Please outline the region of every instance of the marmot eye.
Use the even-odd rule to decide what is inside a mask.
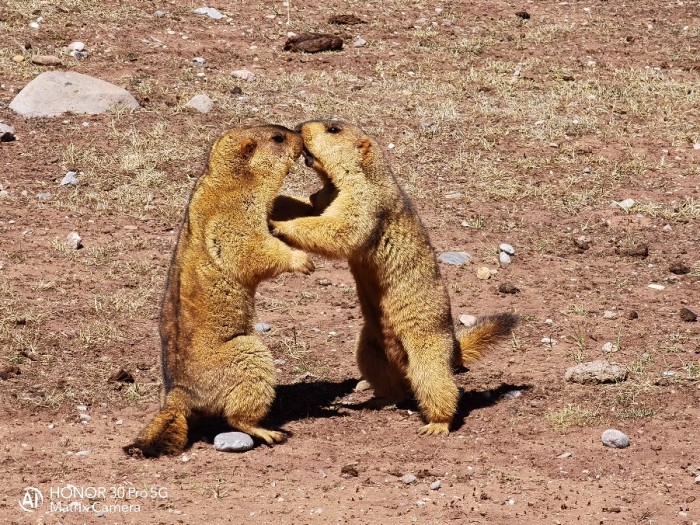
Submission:
[[[277,143],[283,143],[285,139],[284,135],[280,133],[276,133],[278,134],[273,135],[272,140]]]
[[[339,127],[335,126],[331,126],[327,128],[327,132],[332,134],[336,134],[340,132],[341,130]]]

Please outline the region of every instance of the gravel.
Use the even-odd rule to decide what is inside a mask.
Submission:
[[[617,448],[625,448],[629,446],[630,442],[629,438],[622,432],[618,430],[614,429],[609,429],[604,431],[601,437],[602,442],[606,447]]]
[[[214,443],[215,450],[229,452],[243,452],[252,449],[254,445],[253,440],[250,435],[240,432],[224,432],[226,433],[221,433],[215,436]]]

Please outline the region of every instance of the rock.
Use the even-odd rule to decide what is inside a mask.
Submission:
[[[697,321],[697,317],[696,313],[687,308],[682,308],[679,313],[681,319],[685,322],[695,322]]]
[[[569,451],[567,451],[557,456],[557,459],[567,459],[573,456],[573,453]]]
[[[511,263],[511,258],[509,254],[503,251],[499,253],[499,263],[503,265],[506,265]]]
[[[79,417],[80,422],[88,423],[91,419],[91,416],[85,413],[81,413],[80,412]]]
[[[606,342],[602,347],[603,352],[606,353],[613,353],[619,351],[619,346],[616,344],[612,342]]]
[[[224,15],[215,8],[205,7],[201,7],[199,8],[193,9],[192,13],[196,14],[209,16],[211,18],[217,20],[224,18]]]
[[[491,271],[488,267],[482,266],[477,269],[476,275],[478,279],[482,280],[486,280],[490,279],[491,275]]]
[[[66,244],[69,248],[77,250],[81,249],[83,247],[82,242],[80,235],[76,232],[70,232],[67,236],[67,240]]]
[[[617,318],[618,315],[616,311],[612,310],[605,310],[603,313],[602,317],[605,319],[613,319]]]
[[[35,78],[14,98],[9,107],[18,113],[27,117],[54,117],[67,112],[79,114],[95,114],[104,113],[118,103],[134,109],[140,107],[135,98],[124,89],[99,79],[74,72],[50,71],[40,74]]]
[[[214,448],[219,451],[230,452],[243,452],[252,449],[254,445],[252,437],[245,433],[239,432],[224,432],[226,433],[221,433],[215,436],[214,441]]]
[[[0,142],[10,142],[15,140],[15,130],[10,126],[0,122]]]
[[[450,200],[457,199],[461,199],[465,196],[460,192],[456,191],[452,192],[449,192],[445,194],[444,193],[444,198]]]
[[[36,65],[49,66],[59,66],[63,64],[61,59],[53,55],[35,55],[30,58],[31,63]]]
[[[475,316],[468,314],[463,314],[459,316],[459,320],[461,324],[467,327],[471,327],[476,325],[478,320],[479,319]]]
[[[0,192],[0,200],[9,198],[9,193],[7,190],[1,189]],[[0,271],[2,268],[2,263],[0,263]]]
[[[239,70],[236,70],[231,73],[233,77],[237,78],[250,82],[254,81],[256,77],[253,73],[247,70],[243,69]]]
[[[519,11],[515,13],[515,16],[524,20],[529,20],[531,17],[529,13],[525,11]]]
[[[317,279],[317,284],[321,286],[329,286],[332,284],[330,280],[326,278],[321,278]]]
[[[110,375],[108,379],[108,382],[135,383],[135,379],[133,375],[128,371],[122,368],[121,368]]]
[[[243,93],[242,89],[238,86],[233,87],[230,92],[233,95],[242,95]]]
[[[503,399],[514,399],[522,396],[522,392],[519,390],[511,390],[506,392],[500,397]]]
[[[627,315],[627,319],[632,320],[634,320],[638,318],[639,316],[637,312],[633,310],[631,310]]]
[[[62,179],[60,183],[61,186],[70,185],[77,185],[79,184],[79,180],[77,178],[77,173],[74,171],[68,171]]]
[[[0,380],[6,381],[10,378],[21,374],[20,368],[15,365],[8,365],[1,369],[0,370]]]
[[[544,337],[541,339],[541,343],[547,345],[551,346],[555,346],[556,345],[558,341],[556,339],[549,337]]]
[[[156,18],[162,18],[166,16],[166,12],[161,10],[157,10],[153,13],[153,17]]]
[[[614,429],[609,429],[604,431],[601,437],[602,442],[605,446],[613,448],[625,448],[629,446],[630,442],[628,437],[622,432],[618,430]]]
[[[432,490],[436,490],[440,489],[441,485],[441,481],[439,480],[435,480],[435,481],[431,483],[430,488]]]
[[[343,45],[343,40],[339,37],[327,34],[305,33],[288,38],[284,45],[283,49],[286,51],[311,53],[315,53],[325,51],[338,51],[342,49]]]
[[[358,382],[354,389],[355,392],[360,392],[368,390],[372,388],[370,383],[367,381],[363,379]]]
[[[361,19],[354,15],[336,15],[329,18],[328,23],[338,25],[356,25],[366,23]]]
[[[12,58],[13,62],[18,63],[23,62],[24,60],[24,56],[22,55],[14,55]]]
[[[208,113],[213,106],[214,102],[208,95],[204,94],[200,94],[191,98],[185,105],[185,107],[194,109],[202,113]]]
[[[206,59],[202,57],[196,57],[191,61],[197,65],[203,66],[206,62]]]
[[[696,484],[700,484],[700,475],[698,475],[695,479],[694,481]],[[699,147],[698,149],[700,149]]]
[[[646,258],[649,254],[649,249],[647,244],[643,243],[639,243],[632,246],[620,248],[616,248],[616,252],[621,255],[627,256],[634,257]]]
[[[361,37],[358,36],[353,42],[353,47],[362,47],[366,46],[367,42],[366,40]]]
[[[507,254],[512,256],[515,255],[515,251],[512,245],[505,243],[501,243],[499,246],[499,250],[500,252],[504,252]]]
[[[260,323],[255,323],[254,328],[256,331],[264,333],[269,332],[271,329],[271,325],[268,324],[263,322],[258,322]]]
[[[679,261],[674,263],[669,267],[669,271],[674,274],[679,275],[684,275],[690,273],[691,269],[684,263]],[[1,124],[0,129],[1,131]]]
[[[67,47],[69,51],[80,52],[84,51],[85,47],[84,43],[79,41],[75,41],[75,42],[70,43]]]
[[[590,238],[582,235],[577,237],[573,239],[573,243],[579,253],[582,253],[590,248],[591,242]]]
[[[412,474],[406,474],[400,478],[403,483],[407,485],[415,483],[417,480],[416,476]]]
[[[611,207],[619,207],[623,209],[624,211],[628,211],[634,206],[636,202],[632,199],[628,198],[621,201],[612,201],[611,203]]]
[[[438,260],[443,263],[452,265],[461,266],[468,264],[471,260],[471,255],[466,252],[459,252],[447,251],[449,252],[444,252],[438,256]]]
[[[499,293],[510,294],[515,294],[519,292],[520,290],[513,284],[509,282],[506,282],[499,285],[498,290]]]
[[[565,380],[568,381],[581,384],[589,384],[612,383],[620,382],[625,380],[627,376],[627,370],[618,364],[610,363],[604,360],[597,360],[584,363],[568,368],[565,373]]]
[[[665,286],[659,284],[653,283],[651,284],[649,284],[648,287],[649,288],[660,291],[665,289]]]
[[[76,405],[76,410],[79,412],[86,412],[88,408],[87,405]]]
[[[192,457],[185,453],[184,452],[181,456],[181,461],[186,463],[187,462],[191,461]]]
[[[345,477],[358,477],[359,473],[356,467],[357,466],[350,464],[352,465],[346,465],[342,467],[341,468],[341,474]]]
[[[79,451],[74,454],[75,457],[85,457],[89,455],[90,454],[89,450],[81,450],[83,451]]]
[[[43,192],[36,195],[37,199],[43,201],[48,200],[52,197],[51,193],[47,192]]]

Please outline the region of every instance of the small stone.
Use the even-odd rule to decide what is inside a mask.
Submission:
[[[586,167],[581,171],[585,174],[589,174],[592,173],[592,169],[590,167]]]
[[[327,51],[338,51],[342,50],[343,44],[343,39],[337,36],[328,34],[307,33],[303,33],[287,39],[283,47],[284,51],[312,53]]]
[[[605,319],[613,319],[617,318],[618,315],[616,311],[612,310],[605,310],[602,317]]]
[[[444,194],[444,198],[450,200],[460,199],[464,197],[464,196],[461,192],[455,191],[456,192],[451,192]]]
[[[402,482],[407,485],[415,483],[417,480],[416,476],[412,474],[407,474],[403,476],[402,475],[401,480]]]
[[[366,46],[367,42],[366,40],[361,37],[358,37],[354,40],[353,45],[355,47],[362,47]]]
[[[616,248],[616,252],[622,255],[631,257],[635,257],[646,258],[649,254],[649,246],[645,243],[639,243],[631,246],[620,248]]]
[[[6,190],[2,189],[1,191],[0,189],[0,199],[5,199],[9,198],[9,192]],[[0,269],[2,269],[2,265],[0,263]]]
[[[491,275],[491,271],[488,267],[482,266],[477,269],[476,275],[478,279],[482,280],[486,280],[490,279]]]
[[[541,339],[541,343],[547,345],[552,346],[556,345],[558,341],[557,340],[550,337],[544,337]]]
[[[423,119],[420,123],[420,127],[423,129],[427,129],[432,127],[435,125],[435,121],[428,119],[424,120]]]
[[[565,459],[569,458],[573,456],[573,453],[569,451],[567,451],[557,456],[557,459]]]
[[[123,419],[120,419],[116,420],[114,424],[117,425],[123,425]]]
[[[233,95],[242,95],[243,93],[242,89],[238,86],[233,87],[230,92]]]
[[[51,193],[47,192],[43,192],[36,195],[37,199],[43,201],[48,200],[52,197]]]
[[[185,105],[185,107],[194,109],[202,113],[208,113],[213,106],[214,102],[208,95],[204,94],[200,94],[191,98]]]
[[[217,20],[224,18],[224,15],[214,8],[208,7],[201,7],[199,8],[193,9],[192,13],[196,14],[209,16],[211,18]]]
[[[345,477],[358,477],[359,473],[355,465],[346,465],[342,467],[341,468],[341,474]]]
[[[10,142],[15,140],[15,131],[12,127],[0,122],[0,142]]]
[[[35,65],[50,66],[58,66],[63,64],[62,60],[56,56],[50,55],[36,55],[31,57],[30,61]]]
[[[515,255],[515,251],[512,245],[505,243],[503,243],[499,245],[499,251],[504,252],[507,254],[512,256]]]
[[[191,461],[192,457],[185,453],[184,452],[181,456],[181,461],[186,463],[187,462]]]
[[[441,485],[441,481],[440,480],[436,480],[432,482],[430,486],[430,490],[436,490],[440,489]]]
[[[618,430],[614,429],[609,429],[604,431],[601,437],[602,442],[606,447],[617,448],[625,448],[629,446],[630,442],[628,437],[622,432]]]
[[[627,376],[627,370],[620,365],[601,360],[588,362],[582,363],[567,369],[564,376],[566,381],[583,384],[617,383],[625,380]]]
[[[573,244],[577,249],[579,253],[581,253],[589,249],[591,245],[591,241],[589,237],[583,235],[573,239]]]
[[[515,294],[519,292],[520,291],[518,287],[517,287],[513,284],[509,282],[506,282],[499,285],[498,290],[499,293],[510,294]]]
[[[321,278],[317,279],[317,284],[324,287],[329,286],[332,284],[330,280],[326,278]]]
[[[83,247],[82,240],[80,236],[77,232],[70,232],[67,236],[67,240],[66,245],[70,248],[75,250],[79,250]]]
[[[77,178],[77,173],[74,171],[68,171],[62,179],[60,183],[61,186],[70,185],[77,185],[79,184],[79,180]]]
[[[621,201],[612,201],[611,203],[611,207],[619,207],[623,209],[624,211],[628,211],[635,205],[635,201],[630,198],[628,198]]]
[[[368,390],[372,388],[370,383],[367,381],[363,379],[358,382],[354,389],[355,392],[360,392]]]
[[[471,260],[471,255],[466,252],[457,252],[449,251],[441,253],[438,257],[438,260],[443,263],[452,265],[461,266],[468,264]]]
[[[679,261],[674,263],[669,267],[669,271],[674,274],[679,275],[684,275],[690,273],[691,269],[684,263]],[[1,130],[1,124],[0,126],[0,132]]]
[[[613,353],[619,351],[619,346],[616,344],[612,342],[606,342],[602,347],[603,352],[608,353]]]
[[[89,414],[85,413],[80,413],[79,416],[79,420],[82,422],[86,423],[90,421],[91,420],[91,416]]]
[[[38,30],[40,27],[39,23],[35,21],[33,21],[28,24],[32,29],[34,29]]]
[[[202,57],[194,57],[192,61],[197,65],[203,66],[206,63],[206,59]]]
[[[659,284],[651,283],[653,284],[649,284],[648,287],[649,288],[656,290],[664,290],[665,288],[665,286]]]
[[[161,10],[158,10],[153,13],[153,17],[158,18],[162,18],[166,16],[166,12]]]
[[[80,412],[86,412],[88,408],[86,405],[76,405],[76,410]]]
[[[243,69],[239,70],[236,70],[231,73],[233,77],[237,78],[250,82],[254,81],[256,77],[253,73],[247,70]]]
[[[214,443],[214,448],[219,451],[230,452],[243,452],[252,449],[254,445],[252,437],[245,433],[241,432],[224,432],[226,433],[221,433],[215,436]]]
[[[696,484],[700,484],[700,475],[698,475],[695,479],[694,481]],[[699,147],[698,149],[700,149]]]
[[[260,323],[255,323],[255,331],[265,333],[270,331],[272,326],[268,324],[263,322],[258,322]]]
[[[24,60],[24,56],[22,55],[14,55],[12,58],[13,62],[18,63],[23,62]]]
[[[83,451],[79,451],[74,454],[75,457],[85,457],[89,455],[90,454],[89,450],[81,450]]]
[[[499,263],[503,265],[507,265],[511,263],[511,257],[508,253],[504,252],[500,252],[499,255]]]
[[[631,310],[627,315],[627,319],[632,320],[634,320],[638,318],[639,316],[637,312],[633,310]]]
[[[696,322],[697,320],[697,314],[689,309],[687,308],[682,308],[679,313],[681,319],[685,322]]]
[[[135,383],[135,379],[132,373],[120,367],[120,369],[111,374],[108,379],[108,382]]]
[[[85,45],[84,43],[79,41],[75,41],[75,42],[70,43],[67,47],[69,51],[81,52],[85,50]]]
[[[522,392],[519,390],[512,390],[505,392],[501,397],[504,399],[514,399],[522,396]]]
[[[525,11],[519,11],[515,13],[515,16],[521,19],[526,20],[530,19],[531,17],[529,13]]]
[[[460,323],[466,327],[470,327],[475,326],[478,320],[479,319],[475,316],[468,314],[463,314],[458,317],[460,318],[459,319]]]

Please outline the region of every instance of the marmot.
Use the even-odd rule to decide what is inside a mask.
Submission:
[[[253,333],[254,297],[257,285],[263,280],[288,272],[310,273],[315,267],[306,253],[293,249],[269,233],[268,216],[285,177],[303,150],[299,134],[280,126],[267,125],[232,129],[222,134],[212,146],[207,166],[192,191],[169,270],[160,317],[160,332],[162,347],[163,386],[160,411],[131,445],[123,447],[128,453],[138,448],[145,457],[179,453],[187,446],[189,420],[196,416],[223,416],[230,426],[270,444],[285,440],[282,432],[267,430],[258,426],[272,404],[275,393],[275,370],[271,353]]]
[[[356,349],[357,362],[362,375],[373,387],[376,395],[388,402],[400,402],[412,391],[428,424],[420,428],[422,434],[447,434],[457,409],[459,395],[452,369],[477,360],[490,345],[500,338],[510,334],[517,321],[516,316],[507,313],[482,318],[474,328],[456,337],[451,317],[449,296],[441,278],[435,255],[427,234],[409,199],[398,184],[377,143],[360,129],[343,121],[308,121],[296,127],[304,140],[306,164],[313,167],[324,183],[324,188],[315,197],[328,207],[319,215],[286,221],[272,221],[273,233],[296,248],[334,258],[347,258],[355,281],[364,321]],[[335,196],[332,201],[318,196]]]

